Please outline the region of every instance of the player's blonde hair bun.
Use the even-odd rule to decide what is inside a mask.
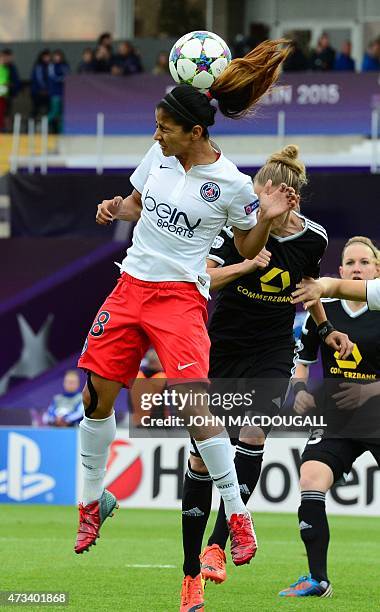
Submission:
[[[294,144],[290,144],[286,146],[279,152],[275,153],[270,157],[268,161],[273,159],[282,158],[282,157],[292,159],[297,159],[298,157],[299,151],[299,147]]]
[[[283,182],[294,188],[297,194],[299,194],[303,186],[307,184],[307,180],[305,164],[298,158],[299,150],[298,146],[294,144],[289,144],[280,151],[272,154],[268,159],[266,163],[257,173],[254,180],[261,185],[265,185],[268,180],[271,179],[274,186],[278,186]]]

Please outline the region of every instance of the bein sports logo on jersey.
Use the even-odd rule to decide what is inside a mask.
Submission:
[[[25,436],[11,431],[8,436],[7,469],[0,470],[0,496],[5,495],[10,499],[16,501],[25,501],[36,497],[51,490],[55,487],[56,483],[54,478],[38,471],[41,464],[41,453],[38,444],[33,440]]]
[[[153,196],[149,195],[149,189],[144,198],[143,206],[145,210],[150,213],[155,213],[157,217],[157,226],[160,228],[165,229],[171,233],[189,238],[194,237],[194,230],[198,227],[201,222],[200,217],[193,226],[186,213],[177,209],[177,207],[173,207],[166,203],[162,202],[157,202]]]
[[[200,189],[200,193],[203,199],[207,201],[208,202],[215,202],[220,196],[220,188],[216,183],[212,182],[207,182],[202,185]]]

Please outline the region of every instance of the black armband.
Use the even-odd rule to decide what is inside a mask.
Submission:
[[[306,391],[307,393],[307,387],[306,383],[302,381],[297,381],[293,386],[294,397],[296,397],[299,392],[302,391]]]
[[[317,331],[320,339],[324,342],[326,341],[327,336],[335,330],[334,326],[332,324],[329,320],[327,320],[317,326]]]

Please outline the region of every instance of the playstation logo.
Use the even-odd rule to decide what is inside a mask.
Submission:
[[[7,469],[0,471],[0,495],[6,495],[11,499],[15,501],[25,501],[38,496],[52,489],[56,486],[56,482],[54,478],[38,471],[41,464],[41,453],[38,444],[31,439],[23,435],[14,432],[10,432],[8,438]]]

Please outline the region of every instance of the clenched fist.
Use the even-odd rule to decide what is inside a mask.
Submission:
[[[109,225],[116,217],[123,200],[122,196],[116,196],[110,200],[103,200],[101,204],[98,205],[97,210],[96,218],[96,222],[101,225]]]

